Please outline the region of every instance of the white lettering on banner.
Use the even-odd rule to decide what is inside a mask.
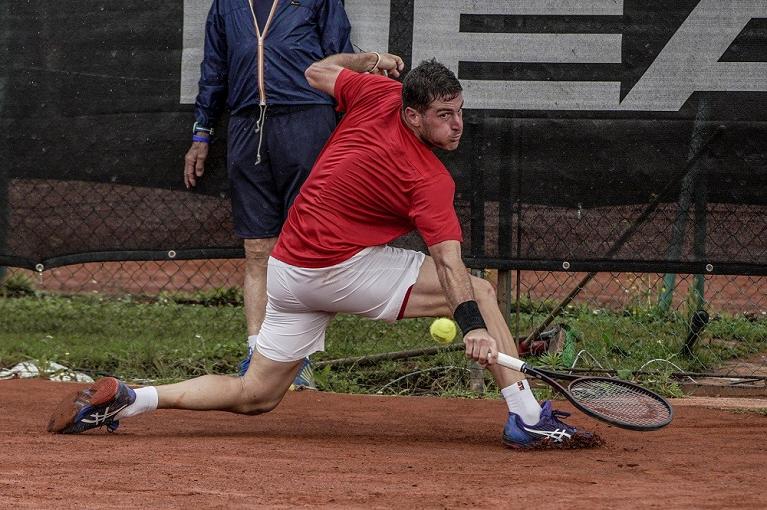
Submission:
[[[702,0],[676,32],[641,78],[624,99],[620,106],[620,110],[678,111],[695,91],[767,91],[767,62],[717,62],[752,18],[767,18],[767,0]]]
[[[413,63],[435,57],[457,73],[459,60],[468,61],[563,63],[621,63],[621,34],[542,34],[462,33],[458,31],[461,13],[486,14],[535,15],[621,15],[623,11],[623,0],[524,0],[415,0],[414,17]],[[618,108],[621,82],[551,81],[498,81],[461,79],[465,91],[466,108],[569,110],[613,110]]]
[[[466,93],[466,107],[479,109],[677,111],[697,91],[767,92],[767,62],[717,62],[752,18],[767,18],[767,0],[701,0],[622,101],[619,70],[613,80],[589,81],[462,80]],[[457,72],[459,62],[500,62],[566,64],[621,64],[623,35],[614,33],[594,34],[560,33],[460,33],[460,14],[562,16],[623,16],[624,0],[414,0],[412,63],[434,57]],[[181,68],[180,103],[191,104],[195,100],[203,51],[205,18],[213,0],[184,0],[183,48]],[[360,50],[371,51],[387,50],[391,21],[391,0],[346,0],[345,4],[352,26],[352,41]]]
[[[463,80],[467,108],[551,110],[599,110],[678,111],[695,91],[767,91],[767,63],[721,63],[717,61],[752,18],[767,17],[767,2],[763,0],[702,0],[697,6],[624,100],[620,102],[620,81],[527,81]],[[623,15],[623,1],[540,0],[512,1],[483,0],[415,0],[413,63],[434,56],[456,72],[459,61],[543,63],[621,63],[621,36],[609,34],[488,34],[459,32],[460,15],[464,13],[526,15]]]

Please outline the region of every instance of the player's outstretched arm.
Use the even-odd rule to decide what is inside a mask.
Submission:
[[[346,68],[359,73],[368,72],[379,74],[387,74],[397,78],[404,67],[404,63],[399,56],[386,53],[368,52],[355,54],[343,53],[330,56],[309,66],[305,72],[308,83],[313,87],[334,97],[335,82],[342,69]]]
[[[437,276],[449,307],[452,311],[471,309],[475,307],[474,314],[479,314],[472,283],[471,278],[462,260],[460,242],[450,240],[429,246],[429,250],[436,267]],[[466,346],[466,355],[477,361],[483,366],[494,363],[497,358],[498,350],[496,341],[490,334],[480,314],[477,320],[482,323],[482,327],[477,327],[467,332],[464,336],[464,342]]]
[[[429,251],[435,263],[438,277],[446,298],[450,310],[454,310],[460,303],[475,299],[470,277],[461,257],[461,244],[457,241],[451,240],[442,242],[429,246]]]

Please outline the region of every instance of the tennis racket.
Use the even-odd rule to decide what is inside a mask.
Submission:
[[[632,383],[607,377],[585,377],[535,368],[518,359],[499,352],[497,361],[500,365],[536,378],[544,382],[560,393],[579,410],[589,416],[618,427],[639,431],[656,430],[669,424],[673,416],[673,411],[670,405],[664,398],[649,390]],[[555,379],[571,381],[567,388],[558,383]]]

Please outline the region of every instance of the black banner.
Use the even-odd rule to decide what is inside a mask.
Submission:
[[[372,4],[346,1],[357,45],[369,49],[381,40],[410,64],[433,56],[455,69],[466,90],[465,133],[458,151],[440,155],[457,180],[456,204],[464,227],[464,254],[471,266],[554,270],[673,271],[697,273],[767,274],[767,30],[767,8],[756,1],[725,3],[708,0],[607,2],[596,0],[556,4],[536,0],[483,2],[394,0]],[[225,136],[219,136],[197,190],[185,191],[182,181],[183,157],[189,145],[194,89],[204,17],[209,0],[97,2],[72,0],[63,5],[35,0],[0,5],[0,126],[5,134],[0,148],[4,163],[0,169],[0,265],[47,268],[75,262],[242,256],[241,243],[232,233],[225,163]],[[366,28],[367,15],[375,27],[379,16],[389,16],[388,36]],[[423,247],[413,234],[399,241],[402,246]]]

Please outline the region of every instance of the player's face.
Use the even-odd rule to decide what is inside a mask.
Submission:
[[[464,101],[461,93],[451,100],[435,99],[421,115],[421,138],[430,145],[446,150],[455,150],[459,144],[463,129],[463,123],[462,110]]]

